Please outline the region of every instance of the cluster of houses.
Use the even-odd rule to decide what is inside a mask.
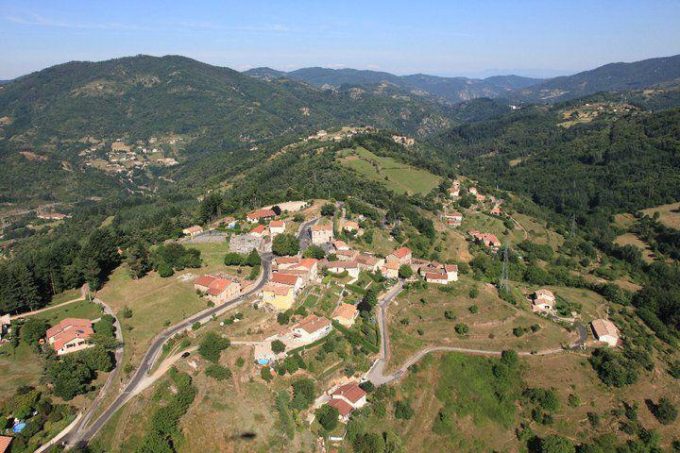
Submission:
[[[591,322],[591,328],[595,339],[608,345],[614,347],[618,345],[620,340],[620,333],[618,329],[610,320],[604,319],[596,319]],[[532,303],[531,307],[533,312],[538,313],[550,314],[554,313],[556,302],[556,298],[554,293],[548,289],[542,288],[534,292],[532,299]]]
[[[453,227],[457,227],[461,226],[463,219],[463,215],[459,212],[453,211],[455,212],[447,213],[445,212],[441,217],[442,221],[448,225]]]
[[[96,167],[110,173],[129,173],[134,169],[143,169],[149,166],[166,166],[166,167],[178,165],[178,161],[171,157],[165,157],[162,149],[128,145],[122,141],[118,140],[111,143],[110,150],[104,154],[104,162],[102,165],[102,159],[94,159],[98,153],[103,147],[103,142],[84,150],[79,153],[80,157],[90,156],[91,159],[84,164],[87,166]]]
[[[319,272],[319,260],[312,258],[304,258],[300,256],[285,256],[273,258],[272,266],[272,275],[269,282],[264,286],[261,292],[262,302],[270,306],[277,311],[284,311],[291,308],[295,300],[296,295],[308,284],[318,280]]]
[[[419,259],[413,259],[412,252],[408,247],[400,247],[387,256],[381,268],[383,275],[388,278],[397,278],[399,274],[399,268],[404,265],[411,267],[411,269],[429,283],[442,284],[446,284],[458,280],[458,266],[453,264],[442,264]]]

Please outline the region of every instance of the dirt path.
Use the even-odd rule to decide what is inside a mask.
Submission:
[[[45,307],[44,308],[25,313],[18,314],[10,317],[11,321],[12,320],[29,317],[38,314],[55,309],[78,302],[85,300],[86,299],[82,296],[75,299],[70,300],[56,305]]]

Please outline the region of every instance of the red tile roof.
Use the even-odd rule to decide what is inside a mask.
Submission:
[[[355,305],[345,303],[341,303],[336,309],[333,314],[333,318],[342,318],[348,320],[353,320],[357,313],[357,309]]]
[[[196,285],[202,286],[207,288],[212,283],[218,278],[210,275],[203,275],[195,280],[194,283]]]
[[[285,227],[285,222],[282,220],[274,220],[270,222],[269,227],[272,228],[272,227],[276,228],[280,228]]]
[[[312,334],[326,327],[332,323],[328,319],[317,316],[313,314],[311,314],[305,318],[297,324],[294,328],[298,328],[303,330],[310,334]]]
[[[217,278],[210,285],[207,293],[213,296],[217,296],[226,290],[233,282],[227,279]]]
[[[257,219],[271,217],[277,216],[273,210],[269,209],[259,209],[247,214],[247,218],[252,219]]]
[[[396,257],[400,259],[405,257],[412,252],[410,249],[406,247],[401,247],[393,252],[392,254]]]
[[[6,436],[0,436],[0,453],[3,453],[9,450],[9,447],[13,439],[12,437]]]
[[[341,399],[331,399],[328,403],[328,405],[337,409],[341,417],[346,417],[353,411],[353,407],[345,401]]]
[[[265,226],[260,224],[261,225],[258,225],[251,230],[250,233],[261,234],[266,230]]]
[[[358,386],[357,382],[351,382],[338,387],[332,394],[333,397],[337,397],[341,396],[352,402],[352,404],[356,404],[360,399],[366,396],[366,392]]]
[[[285,273],[277,272],[272,275],[271,281],[274,283],[282,284],[290,286],[294,286],[296,284],[299,277],[296,275]]]
[[[55,350],[59,350],[66,344],[78,338],[87,339],[91,337],[94,333],[91,321],[86,319],[70,318],[62,320],[59,324],[47,330],[47,340],[52,340],[51,344]]]

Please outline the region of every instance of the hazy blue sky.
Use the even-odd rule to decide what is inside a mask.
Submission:
[[[349,67],[382,70],[402,74],[421,72],[434,74],[480,76],[503,73],[545,76],[575,72],[615,61],[631,61],[680,53],[680,0],[603,1],[597,0],[486,1],[335,1],[213,1],[197,0],[169,1],[28,0],[12,1],[0,0],[0,78],[10,78],[68,60],[99,60],[142,53],[154,55],[180,54],[213,64],[242,70],[250,67],[267,66],[285,70],[308,66]]]

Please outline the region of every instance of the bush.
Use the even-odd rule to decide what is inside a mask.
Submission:
[[[205,373],[206,375],[219,381],[223,381],[232,377],[232,373],[230,369],[226,367],[216,364],[211,364],[206,368]]]
[[[335,205],[330,203],[325,203],[321,208],[321,215],[324,216],[329,217],[334,215],[336,209]]]
[[[30,318],[25,321],[21,327],[20,332],[21,337],[24,342],[25,343],[36,348],[40,341],[46,334],[48,326],[45,320],[37,318]]]
[[[309,258],[322,259],[325,257],[325,253],[323,249],[320,247],[316,245],[310,245],[304,250],[303,255],[305,258]]]
[[[261,370],[260,374],[262,379],[266,382],[270,382],[273,378],[270,367],[263,367]]]
[[[632,361],[628,360],[622,355],[602,348],[593,351],[591,355],[590,362],[594,370],[597,372],[598,376],[605,384],[610,386],[621,387],[635,383],[638,378],[637,366]]]
[[[472,305],[467,309],[473,314],[477,314],[479,311],[479,309],[477,305]]]
[[[309,406],[314,400],[316,396],[316,390],[314,381],[308,378],[301,378],[293,381],[291,385],[293,389],[293,398],[290,406],[296,409],[303,410],[309,407]]]
[[[119,316],[121,316],[124,318],[128,319],[132,318],[133,314],[132,310],[127,306],[124,306],[119,312]]]
[[[447,319],[452,320],[458,319],[457,318],[454,312],[450,310],[446,310],[444,313],[444,317]]]
[[[161,262],[158,266],[158,273],[160,277],[165,278],[172,277],[170,276],[174,275],[174,271],[171,266],[164,262]]]
[[[475,299],[479,294],[479,290],[477,286],[473,286],[469,291],[469,296],[471,299]]]
[[[454,328],[457,334],[462,335],[464,335],[468,333],[469,331],[469,327],[468,325],[463,323],[458,323],[460,324],[456,324],[455,328]]]
[[[284,325],[289,323],[290,322],[291,314],[292,314],[291,310],[286,310],[285,312],[281,312],[277,314],[277,321],[280,325]]]
[[[414,414],[414,411],[410,405],[407,401],[397,401],[394,405],[394,410],[395,418],[400,419],[408,420],[412,418]]]

